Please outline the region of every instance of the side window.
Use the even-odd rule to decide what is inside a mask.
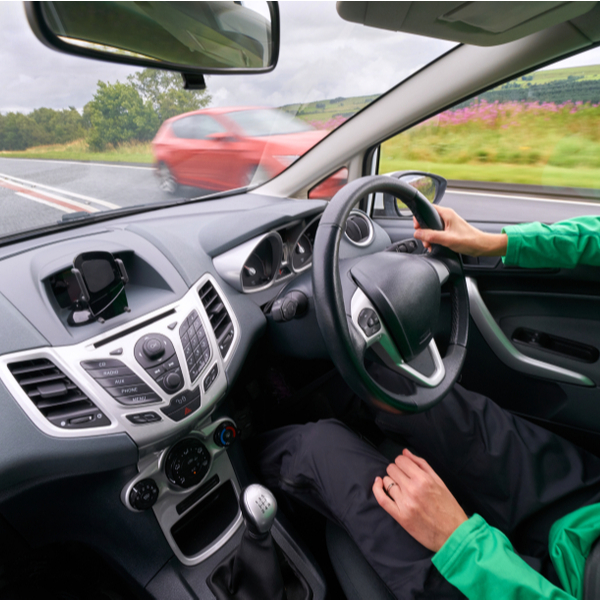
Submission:
[[[193,132],[193,122],[191,117],[186,117],[188,118],[179,119],[174,122],[172,126],[173,133],[179,138],[186,139],[194,139]]]
[[[450,189],[459,187],[487,190],[557,194],[585,200],[600,200],[600,49],[594,49],[496,87],[454,107],[384,142],[380,148],[379,173],[386,174],[402,170],[421,170],[438,174],[446,178]],[[385,215],[383,197],[375,200],[375,215]]]
[[[308,196],[309,199],[321,199],[330,200],[348,181],[348,169],[345,166],[323,180],[309,191]]]
[[[180,119],[174,122],[172,128],[175,135],[180,138],[187,139],[206,139],[211,134],[225,131],[225,128],[220,125],[216,120],[209,116],[205,115],[194,115],[192,116]]]
[[[218,123],[214,118],[204,115],[196,115],[189,118],[193,121],[193,128],[195,139],[207,139],[208,136],[214,133],[224,132],[225,128]]]

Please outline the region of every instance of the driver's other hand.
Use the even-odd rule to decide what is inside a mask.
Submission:
[[[466,514],[443,482],[425,460],[413,454],[406,448],[387,469],[387,477],[377,477],[372,488],[377,502],[387,512],[413,537],[424,546],[435,552],[439,550],[457,527],[468,519]]]
[[[484,232],[472,226],[463,219],[452,209],[433,205],[444,221],[444,231],[421,228],[413,216],[413,221],[415,229],[414,237],[422,241],[425,247],[430,251],[432,243],[445,246],[458,253],[474,256],[505,256],[507,247],[507,234],[492,234]]]

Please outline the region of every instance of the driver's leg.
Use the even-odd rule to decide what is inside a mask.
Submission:
[[[424,413],[407,416],[396,416],[380,413],[377,418],[378,425],[385,431],[394,433],[427,460],[468,512],[478,512],[491,524],[505,533],[528,562],[546,574],[550,579],[554,579],[548,556],[548,536],[550,528],[557,519],[587,504],[600,502],[600,459],[552,433],[505,411],[488,398],[466,390],[458,385],[438,405]],[[544,565],[538,566],[531,562],[539,559]]]
[[[389,461],[376,450],[358,437],[339,421],[327,420],[314,423],[285,427],[265,434],[258,442],[257,461],[265,484],[275,490],[280,490],[342,525],[355,541],[365,557],[397,598],[411,600],[419,598],[453,599],[465,597],[443,578],[431,563],[432,552],[420,545],[391,517],[378,505],[371,490],[375,477],[384,475]]]

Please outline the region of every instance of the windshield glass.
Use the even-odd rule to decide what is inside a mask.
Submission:
[[[281,110],[267,109],[259,110],[247,110],[228,113],[228,117],[243,131],[244,135],[255,137],[290,134],[303,132],[315,129],[306,122],[294,117],[287,113]]]
[[[452,47],[451,43],[349,24],[336,15],[335,2],[281,2],[281,45],[279,63],[272,73],[238,76],[207,76],[207,90],[185,91],[179,73],[138,68],[71,56],[46,48],[31,32],[21,2],[1,2],[0,7],[3,29],[0,39],[0,72],[3,83],[0,99],[0,237],[54,225],[81,216],[191,198],[242,187],[274,177],[332,131],[393,86]]]

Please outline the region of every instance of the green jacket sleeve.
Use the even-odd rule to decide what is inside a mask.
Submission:
[[[552,584],[523,561],[515,552],[507,537],[498,530],[488,525],[484,519],[478,515],[473,515],[470,519],[458,527],[438,552],[433,557],[433,563],[443,576],[471,600],[559,600],[573,600],[573,596]]]
[[[596,503],[581,508],[564,516],[553,525],[550,531],[549,538],[550,556],[562,584],[578,599],[583,597],[583,577],[586,560],[594,543],[600,536],[600,504]]]
[[[579,264],[600,265],[600,216],[586,216],[575,218],[549,225],[542,224],[537,222],[528,224],[504,227],[503,231],[508,237],[507,253],[503,260],[506,265],[530,268],[572,268]]]

